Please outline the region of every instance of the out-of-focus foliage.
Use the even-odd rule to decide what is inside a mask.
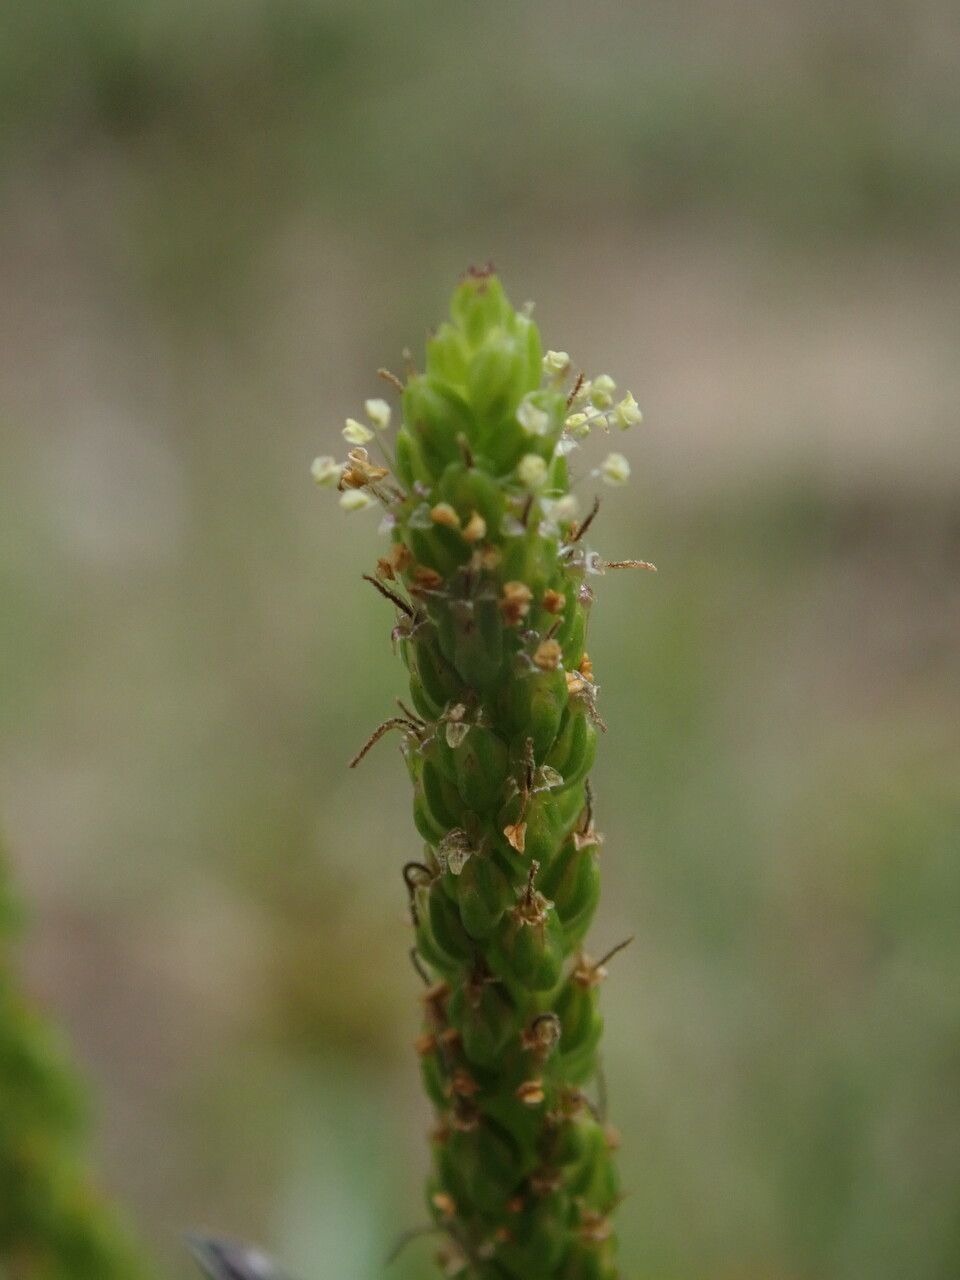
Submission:
[[[16,920],[5,858],[0,850],[0,1274],[7,1280],[134,1280],[146,1273],[114,1218],[114,1213],[94,1188],[80,1151],[84,1117],[79,1087],[56,1035],[19,992],[10,944]]]
[[[658,562],[643,590],[611,575],[590,641],[608,733],[594,780],[603,799],[605,895],[594,931],[597,948],[637,933],[607,988],[606,1066],[612,1109],[623,1132],[622,1255],[633,1276],[662,1280],[953,1280],[960,1269],[958,1006],[960,627],[958,277],[958,15],[947,2],[551,4],[43,0],[5,7],[0,42],[0,803],[34,921],[23,952],[29,989],[52,996],[97,1080],[105,1170],[176,1275],[179,1232],[191,1226],[262,1241],[297,1274],[369,1280],[400,1230],[419,1222],[425,1112],[418,1094],[403,887],[390,868],[418,853],[401,770],[379,760],[351,774],[344,764],[402,692],[385,647],[383,602],[356,594],[370,531],[351,539],[311,489],[309,459],[334,450],[343,417],[371,394],[370,361],[402,368],[402,346],[431,324],[458,271],[490,256],[580,365],[628,374],[650,425],[624,446],[636,477],[630,495],[606,501],[596,534],[609,552]],[[393,1264],[396,1280],[423,1275],[431,1245],[417,1241]]]
[[[599,205],[620,207],[641,225],[702,215],[746,220],[790,236],[932,234],[953,217],[960,197],[960,58],[951,6],[926,0],[918,12],[896,0],[839,9],[747,3],[717,14],[715,5],[581,5],[394,3],[389,0],[215,0],[201,5],[176,0],[41,0],[10,11],[0,51],[0,140],[8,156],[37,151],[52,166],[67,165],[92,144],[99,161],[121,177],[124,215],[140,249],[128,264],[168,305],[210,306],[210,289],[249,269],[252,253],[306,207],[356,230],[403,226],[414,237],[451,236],[458,249],[478,226],[500,223],[552,227],[590,221]]]

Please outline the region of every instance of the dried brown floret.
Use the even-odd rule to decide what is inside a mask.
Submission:
[[[562,657],[562,647],[556,639],[545,639],[538,646],[533,655],[533,662],[540,670],[547,671],[555,670],[559,667]]]
[[[522,821],[515,824],[507,824],[503,829],[503,833],[508,842],[518,853],[523,854],[525,849],[525,842],[527,823]]]
[[[526,583],[519,581],[509,581],[504,584],[501,598],[499,603],[502,614],[508,625],[514,625],[527,616],[534,595]]]

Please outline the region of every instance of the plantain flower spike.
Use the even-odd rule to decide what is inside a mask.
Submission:
[[[611,1129],[590,1097],[602,1027],[598,987],[607,970],[581,950],[600,895],[599,847],[588,780],[598,738],[597,685],[585,644],[598,555],[585,545],[597,508],[570,495],[570,437],[587,435],[590,386],[563,351],[544,352],[529,312],[513,310],[492,270],[468,272],[453,296],[450,316],[427,342],[425,373],[409,373],[402,391],[389,480],[341,495],[381,502],[391,547],[370,579],[397,611],[392,635],[408,671],[412,709],[380,726],[355,762],[389,729],[399,729],[423,853],[404,867],[418,971],[425,980],[423,1023],[416,1045],[424,1087],[436,1112],[426,1204],[436,1229],[445,1236],[444,1264],[468,1280],[614,1280],[618,1273],[611,1216],[621,1197]],[[582,481],[625,482],[630,468],[622,455],[610,455],[599,469],[584,468]],[[593,404],[612,405],[614,381],[604,374],[594,382]],[[620,418],[637,418],[632,396],[619,407]],[[367,403],[367,416],[379,426],[389,417]]]

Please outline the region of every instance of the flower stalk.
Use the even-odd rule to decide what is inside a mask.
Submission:
[[[388,730],[397,730],[413,787],[413,816],[425,850],[403,868],[413,930],[415,964],[425,982],[422,1029],[416,1044],[424,1086],[436,1112],[427,1200],[435,1228],[446,1238],[439,1259],[446,1273],[474,1280],[611,1280],[618,1274],[611,1215],[621,1196],[614,1155],[618,1137],[586,1090],[598,1074],[599,990],[607,968],[582,950],[600,893],[600,847],[588,778],[603,725],[597,707],[598,688],[586,645],[595,578],[609,567],[654,567],[643,561],[604,562],[585,542],[599,506],[582,511],[570,485],[573,457],[591,435],[623,431],[641,420],[633,394],[618,400],[612,377],[577,377],[565,351],[543,351],[530,312],[513,310],[492,270],[469,272],[454,294],[450,317],[427,342],[425,373],[387,379],[401,389],[401,412],[387,468],[371,460],[366,446],[376,440],[388,455],[392,411],[384,399],[366,402],[369,425],[347,419],[347,461],[319,457],[311,469],[318,485],[336,488],[346,511],[380,507],[389,544],[370,580],[395,609],[393,637],[409,673],[411,707],[379,727],[352,765]],[[624,455],[614,450],[584,477],[619,486],[630,476]]]

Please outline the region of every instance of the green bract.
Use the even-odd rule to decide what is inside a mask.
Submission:
[[[415,826],[426,844],[421,859],[405,867],[418,966],[429,984],[419,1048],[424,1085],[438,1113],[427,1202],[437,1226],[448,1238],[442,1260],[448,1272],[486,1280],[605,1280],[617,1275],[609,1216],[619,1200],[613,1132],[582,1090],[596,1072],[601,1023],[596,988],[606,971],[579,951],[599,897],[598,847],[587,780],[597,745],[596,685],[585,646],[593,574],[641,561],[605,565],[583,542],[594,512],[580,511],[570,493],[568,461],[591,430],[621,430],[641,419],[632,394],[615,405],[613,379],[573,380],[566,352],[542,352],[536,324],[512,308],[493,273],[471,272],[454,294],[450,317],[427,343],[426,371],[407,376],[390,468],[371,458],[352,419],[344,433],[354,447],[338,471],[341,502],[349,511],[380,502],[391,542],[372,581],[397,609],[396,639],[409,673],[412,710],[383,727],[399,727],[413,785]],[[615,453],[590,474],[620,484],[629,468]],[[384,444],[390,409],[376,400],[370,415]],[[336,482],[332,458],[313,464],[318,484]]]

